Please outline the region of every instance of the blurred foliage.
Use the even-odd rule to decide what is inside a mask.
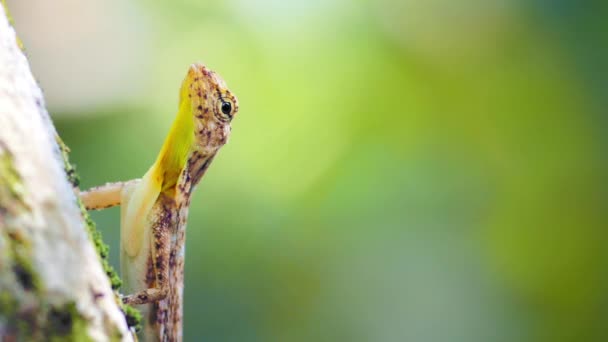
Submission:
[[[185,330],[186,340],[241,341],[605,341],[608,309],[608,253],[606,163],[607,91],[606,5],[558,1],[335,1],[281,2],[277,0],[213,2],[140,0],[132,16],[145,16],[151,46],[140,91],[129,100],[88,107],[66,116],[64,107],[50,103],[60,135],[72,149],[71,159],[77,163],[84,187],[141,176],[153,161],[176,111],[177,91],[188,64],[199,59],[220,73],[240,99],[241,111],[234,121],[232,139],[212,165],[193,198],[188,229],[186,277]],[[110,253],[116,265],[118,256],[118,209],[92,214],[112,246]],[[99,63],[96,69],[113,68]]]

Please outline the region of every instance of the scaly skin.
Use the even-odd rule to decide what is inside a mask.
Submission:
[[[188,210],[192,191],[204,174],[218,151],[227,141],[231,131],[230,122],[239,109],[237,99],[227,88],[224,81],[218,75],[201,64],[192,64],[182,84],[177,116],[155,162],[141,179],[125,182],[108,184],[82,193],[81,197],[87,209],[100,209],[121,204],[121,270],[124,283],[122,292],[130,294],[123,298],[124,303],[140,305],[144,318],[144,341],[180,341],[182,337],[182,311],[185,232]]]

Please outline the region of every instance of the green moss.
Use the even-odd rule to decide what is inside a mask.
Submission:
[[[5,331],[1,336],[9,338],[14,337],[18,340],[35,340],[35,332],[38,325],[37,311],[32,309],[32,303],[40,300],[42,288],[40,279],[32,263],[32,251],[30,241],[25,238],[19,230],[10,226],[11,218],[26,214],[30,209],[24,200],[25,190],[20,175],[15,168],[12,155],[4,143],[0,141],[0,240],[2,244],[2,262],[0,268],[5,267],[3,271],[6,277],[0,289],[0,316],[5,323]],[[23,309],[22,304],[27,302],[28,310]]]
[[[19,304],[12,293],[5,292],[0,292],[0,315],[6,318],[4,329],[1,335],[7,340],[26,341],[92,341],[87,330],[89,322],[77,309],[75,302],[72,301],[60,306],[50,306],[43,304],[36,310],[19,308]]]
[[[6,243],[7,258],[17,283],[23,290],[21,296],[28,296],[38,298],[37,302],[42,303],[39,310],[22,310],[19,305],[25,298],[18,298],[12,290],[0,289],[0,316],[8,320],[6,327],[15,331],[9,331],[3,336],[13,336],[20,340],[82,341],[90,338],[86,335],[87,322],[78,311],[74,303],[69,303],[63,306],[49,308],[45,306],[42,293],[44,289],[32,263],[31,244],[16,230],[3,226],[0,230],[1,237]],[[30,210],[24,201],[24,188],[19,174],[14,167],[12,156],[0,140],[0,224],[4,223],[1,217],[15,216],[24,210]],[[116,271],[109,263],[109,247],[103,241],[102,237],[79,198],[78,203],[87,228],[88,233],[99,255],[104,271],[107,275],[114,290],[118,290],[122,283]],[[68,159],[69,148],[57,137],[66,173],[73,186],[78,187],[79,179],[75,169]],[[133,307],[126,305],[120,305],[128,325],[139,330],[141,325],[141,314]],[[120,330],[115,333],[117,341],[121,339]],[[49,321],[45,327],[40,326],[43,321]]]
[[[40,287],[40,281],[38,276],[35,271],[31,261],[31,245],[24,237],[20,235],[19,231],[3,225],[1,231],[3,240],[6,244],[7,255],[8,259],[11,263],[12,270],[18,282],[25,291],[37,291]],[[14,216],[18,216],[21,212],[29,209],[24,200],[24,194],[25,192],[21,178],[14,166],[13,161],[13,157],[9,150],[0,141],[0,214],[5,217]]]
[[[70,302],[60,307],[52,307],[48,312],[47,320],[48,324],[46,328],[45,340],[54,341],[92,341],[87,331],[88,322],[78,310],[76,306],[75,302]]]
[[[79,199],[78,200],[78,204],[81,210],[81,213],[86,223],[89,235],[99,255],[104,271],[107,275],[111,283],[112,288],[116,290],[120,287],[122,283],[116,271],[110,264],[108,258],[109,250],[109,246],[103,242],[101,233],[96,229],[96,225],[91,219],[88,213]],[[70,182],[74,187],[78,187],[80,183],[79,177],[74,166],[69,161],[69,149],[61,139],[57,135],[56,140],[60,149],[64,165],[65,171]]]
[[[122,306],[122,310],[125,315],[128,326],[134,328],[136,331],[140,331],[141,327],[141,322],[142,318],[141,314],[138,310],[133,307],[129,305],[123,304]]]
[[[18,282],[25,291],[32,291],[37,292],[42,288],[40,279],[38,275],[35,271],[34,267],[31,261],[31,247],[27,241],[17,238],[15,234],[9,233],[8,236],[9,248],[12,258],[13,264],[12,266],[13,272]]]
[[[89,235],[98,253],[104,271],[110,281],[113,290],[117,291],[123,283],[113,267],[109,264],[109,246],[103,242],[102,235],[96,228],[95,224],[88,213],[82,202],[78,198],[78,204],[86,224]],[[79,178],[74,167],[69,161],[69,149],[58,136],[56,139],[61,151],[64,162],[65,171],[70,181],[75,188],[79,185]],[[141,326],[141,315],[138,310],[128,305],[121,304],[121,308],[125,316],[128,326],[139,330]]]
[[[17,309],[18,304],[14,296],[13,296],[7,291],[0,291],[0,316],[8,317],[10,316],[14,316],[15,313]]]
[[[90,340],[86,331],[88,323],[76,309],[75,302],[59,307],[51,307],[47,304],[44,286],[32,262],[32,248],[31,243],[21,231],[4,223],[0,232],[5,253],[6,263],[14,276],[14,285],[0,289],[0,314],[6,322],[6,332],[2,336],[16,340],[39,341],[47,340],[64,341],[79,341]],[[13,157],[0,141],[0,208],[5,218],[16,217],[29,209],[24,200],[24,187],[20,176],[13,165]],[[15,285],[21,288],[14,288]]]
[[[114,290],[118,290],[122,284],[121,280],[114,268],[110,265],[108,257],[109,257],[109,246],[103,242],[102,234],[96,229],[96,225],[91,219],[89,215],[81,201],[79,199],[79,205],[87,226],[87,230],[92,241],[100,257],[103,269],[110,281],[111,285]]]
[[[0,214],[5,213],[16,214],[23,210],[29,209],[23,199],[25,191],[21,178],[14,166],[13,157],[9,150],[4,145],[0,140]]]
[[[76,171],[76,167],[69,162],[69,154],[70,150],[61,139],[59,136],[56,136],[56,140],[60,149],[63,158],[64,164],[64,168],[66,172],[69,181],[73,187],[78,187],[80,183],[80,179]]]

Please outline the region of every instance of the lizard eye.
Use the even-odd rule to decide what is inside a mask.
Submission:
[[[232,106],[230,102],[223,102],[221,106],[221,110],[223,114],[230,116],[232,110]]]

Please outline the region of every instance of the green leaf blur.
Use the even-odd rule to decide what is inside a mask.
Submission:
[[[562,1],[481,1],[415,0],[282,2],[277,0],[212,2],[140,0],[128,6],[119,1],[89,1],[88,6],[104,9],[95,17],[102,27],[115,24],[138,33],[131,52],[105,48],[92,76],[74,75],[67,66],[41,82],[50,91],[76,81],[83,94],[48,95],[56,126],[78,167],[83,187],[141,176],[153,162],[176,111],[177,91],[189,63],[200,60],[222,75],[241,103],[229,144],[222,149],[195,193],[188,222],[185,297],[185,339],[196,341],[605,341],[608,316],[607,143],[606,6]],[[46,37],[42,24],[28,20],[26,7],[11,0],[17,29],[34,32],[22,37],[35,72],[58,68],[33,36]],[[127,62],[124,80],[137,90],[102,100],[85,84],[122,67]],[[92,214],[111,247],[111,258],[118,268],[118,209]],[[86,50],[78,43],[59,39],[48,44],[76,57]],[[81,28],[67,24],[59,31],[68,34]],[[109,82],[98,89],[121,87],[120,82]]]

